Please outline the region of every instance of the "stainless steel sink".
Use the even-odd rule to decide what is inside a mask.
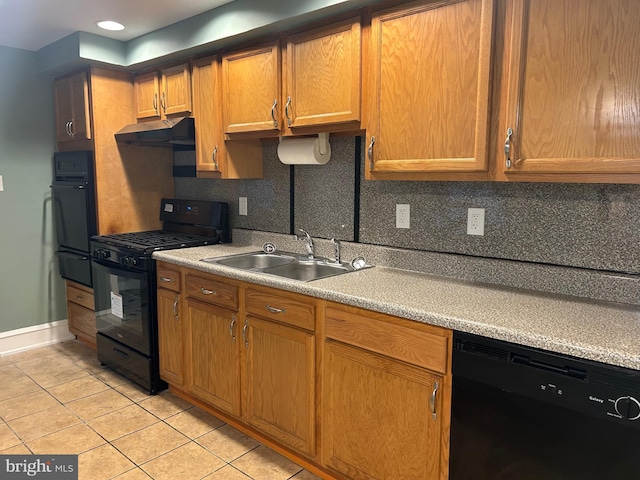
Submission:
[[[252,252],[254,253],[236,255],[219,258],[207,258],[202,260],[206,262],[214,263],[247,270],[260,269],[289,264],[297,261],[295,254],[290,255],[282,253],[267,254],[262,252]]]
[[[318,279],[341,274],[355,270],[350,265],[346,264],[330,263],[326,261],[299,261],[299,262],[282,265],[263,270],[263,273],[307,282]]]
[[[342,274],[369,267],[369,264],[362,267],[360,263],[354,265],[344,262],[334,262],[325,258],[310,259],[305,256],[289,252],[265,253],[261,251],[222,257],[205,258],[201,261],[227,266],[244,270],[298,280],[305,282]]]

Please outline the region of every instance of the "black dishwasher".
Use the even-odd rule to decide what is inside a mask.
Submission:
[[[450,456],[450,480],[615,480],[640,479],[640,371],[613,366],[454,331],[452,418]]]

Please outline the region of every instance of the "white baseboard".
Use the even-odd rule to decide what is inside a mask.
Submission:
[[[0,356],[3,356],[28,350],[59,343],[74,339],[76,336],[69,332],[68,327],[68,321],[66,319],[53,322],[14,330],[0,333]]]

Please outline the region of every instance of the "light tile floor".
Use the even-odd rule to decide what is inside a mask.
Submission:
[[[0,358],[0,454],[79,454],[79,480],[203,479],[212,480],[314,480],[318,477],[198,408],[167,391],[155,396],[148,396],[141,388],[100,365],[94,351],[77,340]]]

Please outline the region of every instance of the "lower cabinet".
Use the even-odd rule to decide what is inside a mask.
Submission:
[[[322,435],[322,461],[325,466],[354,479],[416,479],[427,480],[446,479],[448,475],[449,396],[450,378],[445,376],[451,336],[445,330],[355,308],[329,305],[326,310],[326,338],[324,346],[323,391],[321,415]]]
[[[181,289],[181,278],[179,270],[159,263],[157,267],[157,282],[158,286],[157,295],[158,332],[159,340],[159,365],[161,378],[170,384],[180,387],[184,387],[184,320],[182,312],[182,303],[180,295]]]
[[[315,323],[315,304],[313,300],[269,290],[246,289],[246,306],[248,314],[245,320],[245,327],[247,408],[246,417],[249,424],[280,442],[311,457],[315,452],[315,339],[313,328]]]
[[[188,377],[187,392],[217,408],[236,416],[240,416],[241,412],[240,396],[241,392],[240,359],[240,350],[241,342],[238,337],[239,327],[237,323],[238,312],[189,298],[187,302],[187,352]]]
[[[77,283],[66,280],[67,311],[68,325],[69,331],[75,335],[78,339],[95,348],[96,344],[96,324],[94,306],[94,298],[93,289]]]
[[[225,412],[238,417],[241,413],[241,377],[240,373],[241,357],[238,320],[239,312],[238,287],[217,277],[187,272],[185,276],[186,316],[186,381],[185,390],[195,397]]]
[[[327,478],[381,480],[399,479],[446,480],[448,476],[448,458],[451,388],[451,330],[267,287],[260,286],[177,267],[176,283],[171,283],[172,273],[160,264],[158,274],[164,273],[164,285],[159,278],[158,300],[161,374],[176,392],[204,407],[261,441],[276,447],[283,454]]]

